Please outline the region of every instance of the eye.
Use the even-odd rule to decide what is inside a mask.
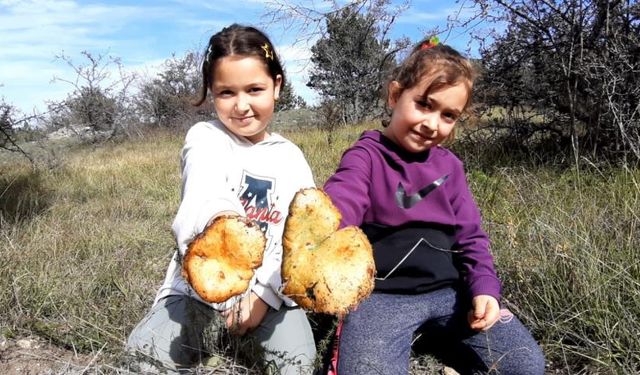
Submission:
[[[251,93],[259,93],[265,90],[264,88],[260,87],[253,87],[248,90],[250,94]]]
[[[455,113],[449,112],[444,112],[442,116],[444,117],[446,121],[450,122],[454,122],[456,121],[458,117]]]
[[[226,89],[221,89],[223,90],[219,90],[216,95],[220,97],[228,97],[233,95],[233,91]]]
[[[431,107],[431,106],[428,100],[424,99],[419,99],[414,102],[419,106],[423,108],[430,109]]]

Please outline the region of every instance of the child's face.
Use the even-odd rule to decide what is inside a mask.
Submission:
[[[469,93],[469,87],[462,82],[454,85],[438,88],[425,95],[426,89],[426,83],[421,83],[409,89],[402,89],[397,82],[392,81],[389,88],[389,105],[392,110],[392,115],[388,127],[384,129],[383,134],[392,141],[406,150],[415,153],[424,151],[443,142],[449,135],[466,104]]]
[[[256,57],[232,55],[221,58],[216,62],[213,74],[213,83],[211,89],[213,95],[215,109],[220,120],[228,130],[239,136],[244,137],[254,144],[264,140],[268,135],[266,129],[273,115],[275,100],[278,98],[282,77],[278,75],[275,82],[269,74],[266,67],[262,61]]]

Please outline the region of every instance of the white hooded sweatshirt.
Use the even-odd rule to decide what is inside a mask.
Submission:
[[[176,294],[189,295],[204,302],[183,278],[181,274],[181,260],[190,241],[203,230],[212,217],[222,211],[234,211],[256,221],[264,231],[267,241],[262,265],[258,268],[245,293],[218,304],[210,304],[217,310],[226,310],[251,291],[255,292],[262,300],[275,309],[279,309],[282,303],[288,306],[296,305],[293,301],[280,293],[281,286],[282,236],[289,205],[295,193],[300,189],[314,186],[312,172],[301,151],[296,145],[279,135],[272,132],[264,141],[254,144],[229,132],[220,121],[198,122],[188,131],[182,151],[182,196],[180,205],[172,226],[178,248],[169,265],[164,282],[157,294],[155,302],[166,296]]]

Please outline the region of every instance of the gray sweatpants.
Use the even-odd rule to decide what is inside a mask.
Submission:
[[[279,374],[312,374],[316,351],[313,335],[305,313],[299,308],[282,307],[278,310],[270,308],[262,322],[254,331],[242,337],[234,336],[228,333],[222,316],[209,306],[185,295],[171,295],[157,302],[134,329],[128,338],[127,347],[130,352],[135,353],[141,371],[151,372],[184,373],[216,354],[223,353],[234,357],[248,366],[252,366],[254,360]]]

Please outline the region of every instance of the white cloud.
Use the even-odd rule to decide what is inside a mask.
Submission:
[[[82,62],[81,51],[89,51],[95,54],[111,54],[122,58],[123,65],[128,71],[145,72],[150,75],[156,74],[162,62],[174,52],[180,56],[188,50],[198,50],[204,47],[211,34],[234,22],[259,26],[271,36],[278,49],[296,93],[311,103],[316,101],[316,93],[307,87],[311,41],[295,44],[295,30],[284,30],[282,25],[260,23],[261,17],[272,0],[251,0],[247,1],[227,0],[206,1],[196,0],[176,0],[160,2],[145,0],[112,3],[105,0],[84,1],[78,0],[0,0],[0,96],[27,112],[35,106],[43,110],[45,100],[61,100],[72,88],[59,82],[49,83],[54,76],[73,79],[73,69],[53,56],[64,53],[78,63]],[[395,23],[399,31],[411,36],[432,22],[444,21],[455,10],[438,10],[440,2],[415,0],[414,5]],[[322,10],[330,2],[323,0],[317,0],[306,5]]]
[[[60,82],[51,83],[53,76],[68,79],[74,79],[72,69],[62,61],[55,59],[56,55],[64,54],[81,64],[80,52],[84,50],[107,55],[113,47],[119,49],[118,53],[125,53],[131,49],[134,60],[136,46],[140,50],[149,35],[127,35],[124,30],[137,22],[151,18],[165,18],[176,17],[177,10],[151,6],[137,6],[102,4],[82,4],[76,1],[62,0],[53,1],[33,0],[10,1],[4,0],[0,2],[0,38],[3,42],[0,52],[0,94],[8,101],[24,111],[31,111],[34,106],[43,111],[45,100],[59,100],[64,98],[71,89]]]
[[[311,57],[311,53],[310,49],[306,46],[300,45],[293,45],[289,44],[276,47],[279,57],[286,62],[291,61],[296,61],[309,60]]]
[[[24,112],[30,112],[36,107],[40,110],[44,109],[45,100],[56,100],[63,99],[66,95],[66,89],[60,85],[56,84],[50,82],[52,77],[60,72],[57,68],[45,63],[36,63],[26,64],[19,62],[3,62],[0,71],[0,81],[3,85],[0,89],[0,95],[4,96],[7,102],[16,106]]]
[[[262,8],[261,4],[265,2],[260,0],[245,0],[241,1],[233,0],[219,0],[213,1],[191,0],[171,0],[172,3],[185,7],[189,7],[217,12],[220,13],[227,13],[231,10],[235,10],[242,9],[247,10],[252,7],[255,9]]]
[[[448,10],[442,10],[438,12],[428,11],[407,11],[398,18],[398,23],[403,23],[415,25],[419,25],[426,21],[430,21],[431,25],[437,23],[441,21],[446,21],[448,16],[451,14]]]

